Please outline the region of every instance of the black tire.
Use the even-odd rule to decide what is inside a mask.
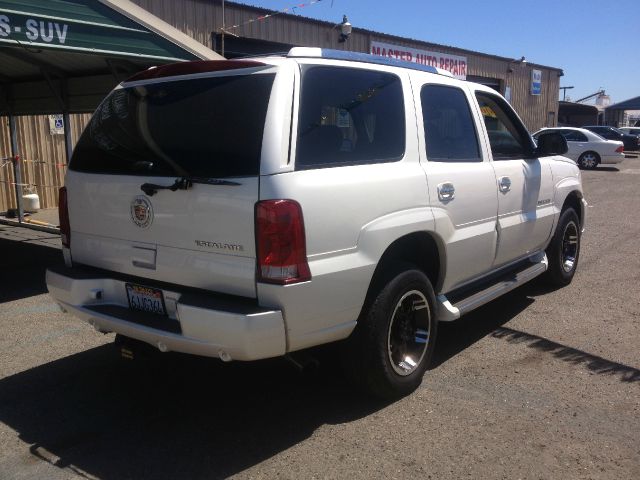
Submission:
[[[596,152],[590,151],[582,153],[577,161],[579,168],[584,169],[595,169],[599,165],[601,160],[599,155]]]
[[[364,308],[356,328],[344,345],[343,358],[347,372],[353,381],[365,392],[384,399],[394,399],[411,393],[420,385],[433,353],[437,331],[437,321],[435,317],[435,297],[432,286],[424,273],[410,266],[407,270],[397,269],[385,275],[381,286]]]
[[[548,284],[555,287],[560,287],[568,285],[572,280],[577,268],[580,253],[581,231],[579,219],[573,208],[566,208],[561,214],[551,242],[547,248],[546,252],[549,265],[544,277]]]

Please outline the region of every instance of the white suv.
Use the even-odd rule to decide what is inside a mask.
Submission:
[[[519,118],[502,97],[490,88],[458,80],[438,69],[363,54],[296,47],[285,56],[242,60],[181,63],[147,70],[121,84],[100,105],[75,148],[59,203],[66,268],[46,272],[49,291],[63,308],[104,331],[152,344],[162,351],[177,351],[232,360],[253,360],[283,355],[328,342],[342,341],[346,367],[360,386],[377,395],[391,397],[408,393],[419,385],[434,348],[438,321],[450,321],[543,273],[555,286],[570,283],[576,269],[585,212],[580,173],[575,163],[559,155],[566,152],[566,140],[555,132],[539,136],[537,148]]]

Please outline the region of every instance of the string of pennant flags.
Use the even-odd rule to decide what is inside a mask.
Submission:
[[[292,12],[290,13],[295,13],[295,10],[298,9],[308,7],[321,2],[324,0],[311,0],[310,2],[297,4],[293,6],[275,12],[270,14],[262,15],[257,17],[235,25],[227,27],[225,25],[224,30],[227,31],[233,30],[246,25],[257,22],[263,21],[269,18],[282,14]]]
[[[0,180],[0,184],[13,185],[11,186],[30,187],[55,188],[60,188],[60,185],[43,185],[31,183],[22,183],[14,182],[7,180]],[[49,165],[61,168],[68,166],[66,163],[57,163],[49,162],[41,160],[27,159],[21,158],[20,161],[29,163]],[[5,157],[0,159],[0,169],[12,164],[16,157]]]
[[[22,162],[41,164],[50,165],[55,166],[59,168],[65,167],[68,165],[65,163],[54,163],[40,160],[24,159],[19,160]],[[0,162],[4,161],[5,162],[0,164],[0,168],[1,168],[12,163],[15,157],[6,157],[0,159]]]
[[[31,183],[19,183],[13,182],[6,180],[0,180],[0,184],[6,184],[16,186],[38,187],[49,188],[55,188],[59,189],[61,185],[43,185]]]
[[[22,162],[26,162],[33,163],[50,165],[55,166],[59,168],[65,167],[68,165],[65,163],[55,163],[38,160],[22,159]]]

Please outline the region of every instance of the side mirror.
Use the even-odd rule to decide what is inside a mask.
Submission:
[[[564,155],[568,150],[568,146],[565,138],[562,134],[555,132],[551,132],[547,133],[541,133],[537,139],[537,147],[534,152],[534,156],[541,157],[555,155]]]

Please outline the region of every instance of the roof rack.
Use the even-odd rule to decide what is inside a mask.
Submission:
[[[287,57],[294,58],[318,58],[368,63],[389,66],[405,68],[453,77],[451,72],[432,66],[411,62],[365,53],[339,50],[308,47],[294,47],[288,52]]]

